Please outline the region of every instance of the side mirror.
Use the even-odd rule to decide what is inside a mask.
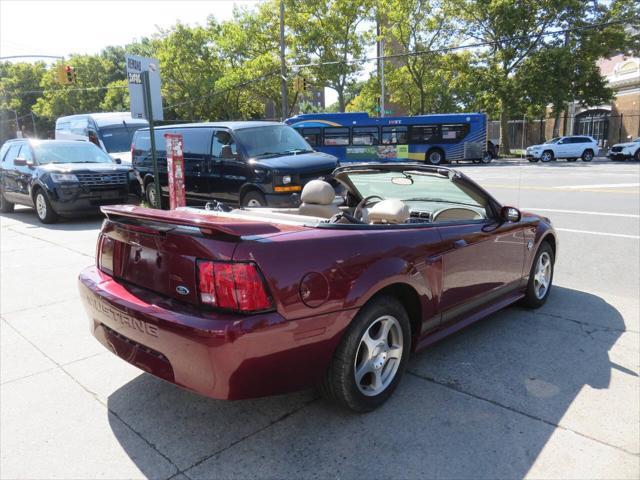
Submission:
[[[122,160],[119,158],[114,158],[115,163],[118,164],[122,164]]]
[[[513,223],[521,221],[521,212],[517,208],[508,206],[504,206],[501,210],[501,214],[500,215],[502,219],[507,222],[511,222]]]
[[[16,157],[13,162],[15,166],[27,166],[27,160],[23,157]]]

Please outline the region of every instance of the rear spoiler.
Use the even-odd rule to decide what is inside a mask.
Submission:
[[[145,222],[166,224],[174,226],[182,226],[199,228],[202,233],[210,235],[218,233],[236,237],[261,235],[279,233],[289,230],[286,225],[279,225],[251,220],[246,220],[219,215],[215,212],[200,213],[192,210],[162,210],[126,205],[118,205],[114,206],[102,206],[101,210],[109,220],[114,221],[128,219]]]

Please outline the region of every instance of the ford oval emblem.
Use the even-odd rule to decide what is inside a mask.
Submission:
[[[187,287],[180,285],[176,287],[176,292],[180,294],[181,295],[187,295],[191,292],[190,291]]]

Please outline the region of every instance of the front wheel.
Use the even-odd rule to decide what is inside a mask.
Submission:
[[[541,161],[546,163],[551,161],[554,159],[554,155],[553,151],[548,150],[543,152],[540,158]]]
[[[554,269],[554,255],[553,250],[548,242],[544,241],[539,248],[532,265],[530,273],[525,296],[523,300],[524,305],[529,308],[540,308],[546,301],[552,285]]]
[[[261,192],[255,190],[251,190],[242,197],[242,206],[253,208],[264,207],[268,206],[266,200],[264,196]]]
[[[38,218],[40,222],[44,224],[48,224],[56,222],[58,218],[57,214],[52,207],[50,202],[43,190],[38,190],[35,197],[35,201],[36,213]]]
[[[640,149],[638,149],[635,153],[633,158],[634,158],[635,161],[640,161]]]
[[[357,412],[371,411],[384,403],[392,394],[400,380],[406,366],[411,346],[411,332],[409,320],[406,310],[395,298],[385,296],[372,301],[363,307],[348,328],[333,357],[320,388],[325,397]]]
[[[489,163],[493,160],[493,156],[489,153],[491,152],[484,152],[481,162],[484,164],[487,164]]]
[[[147,185],[145,191],[146,198],[148,203],[151,208],[161,208],[158,201],[157,194],[154,181],[150,181]]]
[[[593,161],[592,160],[594,156],[594,152],[591,150],[589,149],[584,151],[581,157],[582,161],[587,162]]]

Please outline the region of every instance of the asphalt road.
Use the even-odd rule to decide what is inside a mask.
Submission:
[[[145,374],[104,350],[89,334],[88,322],[77,295],[76,278],[80,268],[92,263],[100,218],[68,221],[43,227],[28,208],[0,217],[1,390],[0,477],[5,478],[287,478],[522,478],[638,478],[640,474],[640,189],[640,164],[599,162],[587,164],[559,162],[547,165],[510,162],[459,167],[504,202],[549,216],[558,230],[560,243],[554,288],[546,305],[535,313],[513,306],[414,356],[395,396],[380,410],[359,416],[329,405],[312,391],[249,401],[225,402],[199,397]]]

